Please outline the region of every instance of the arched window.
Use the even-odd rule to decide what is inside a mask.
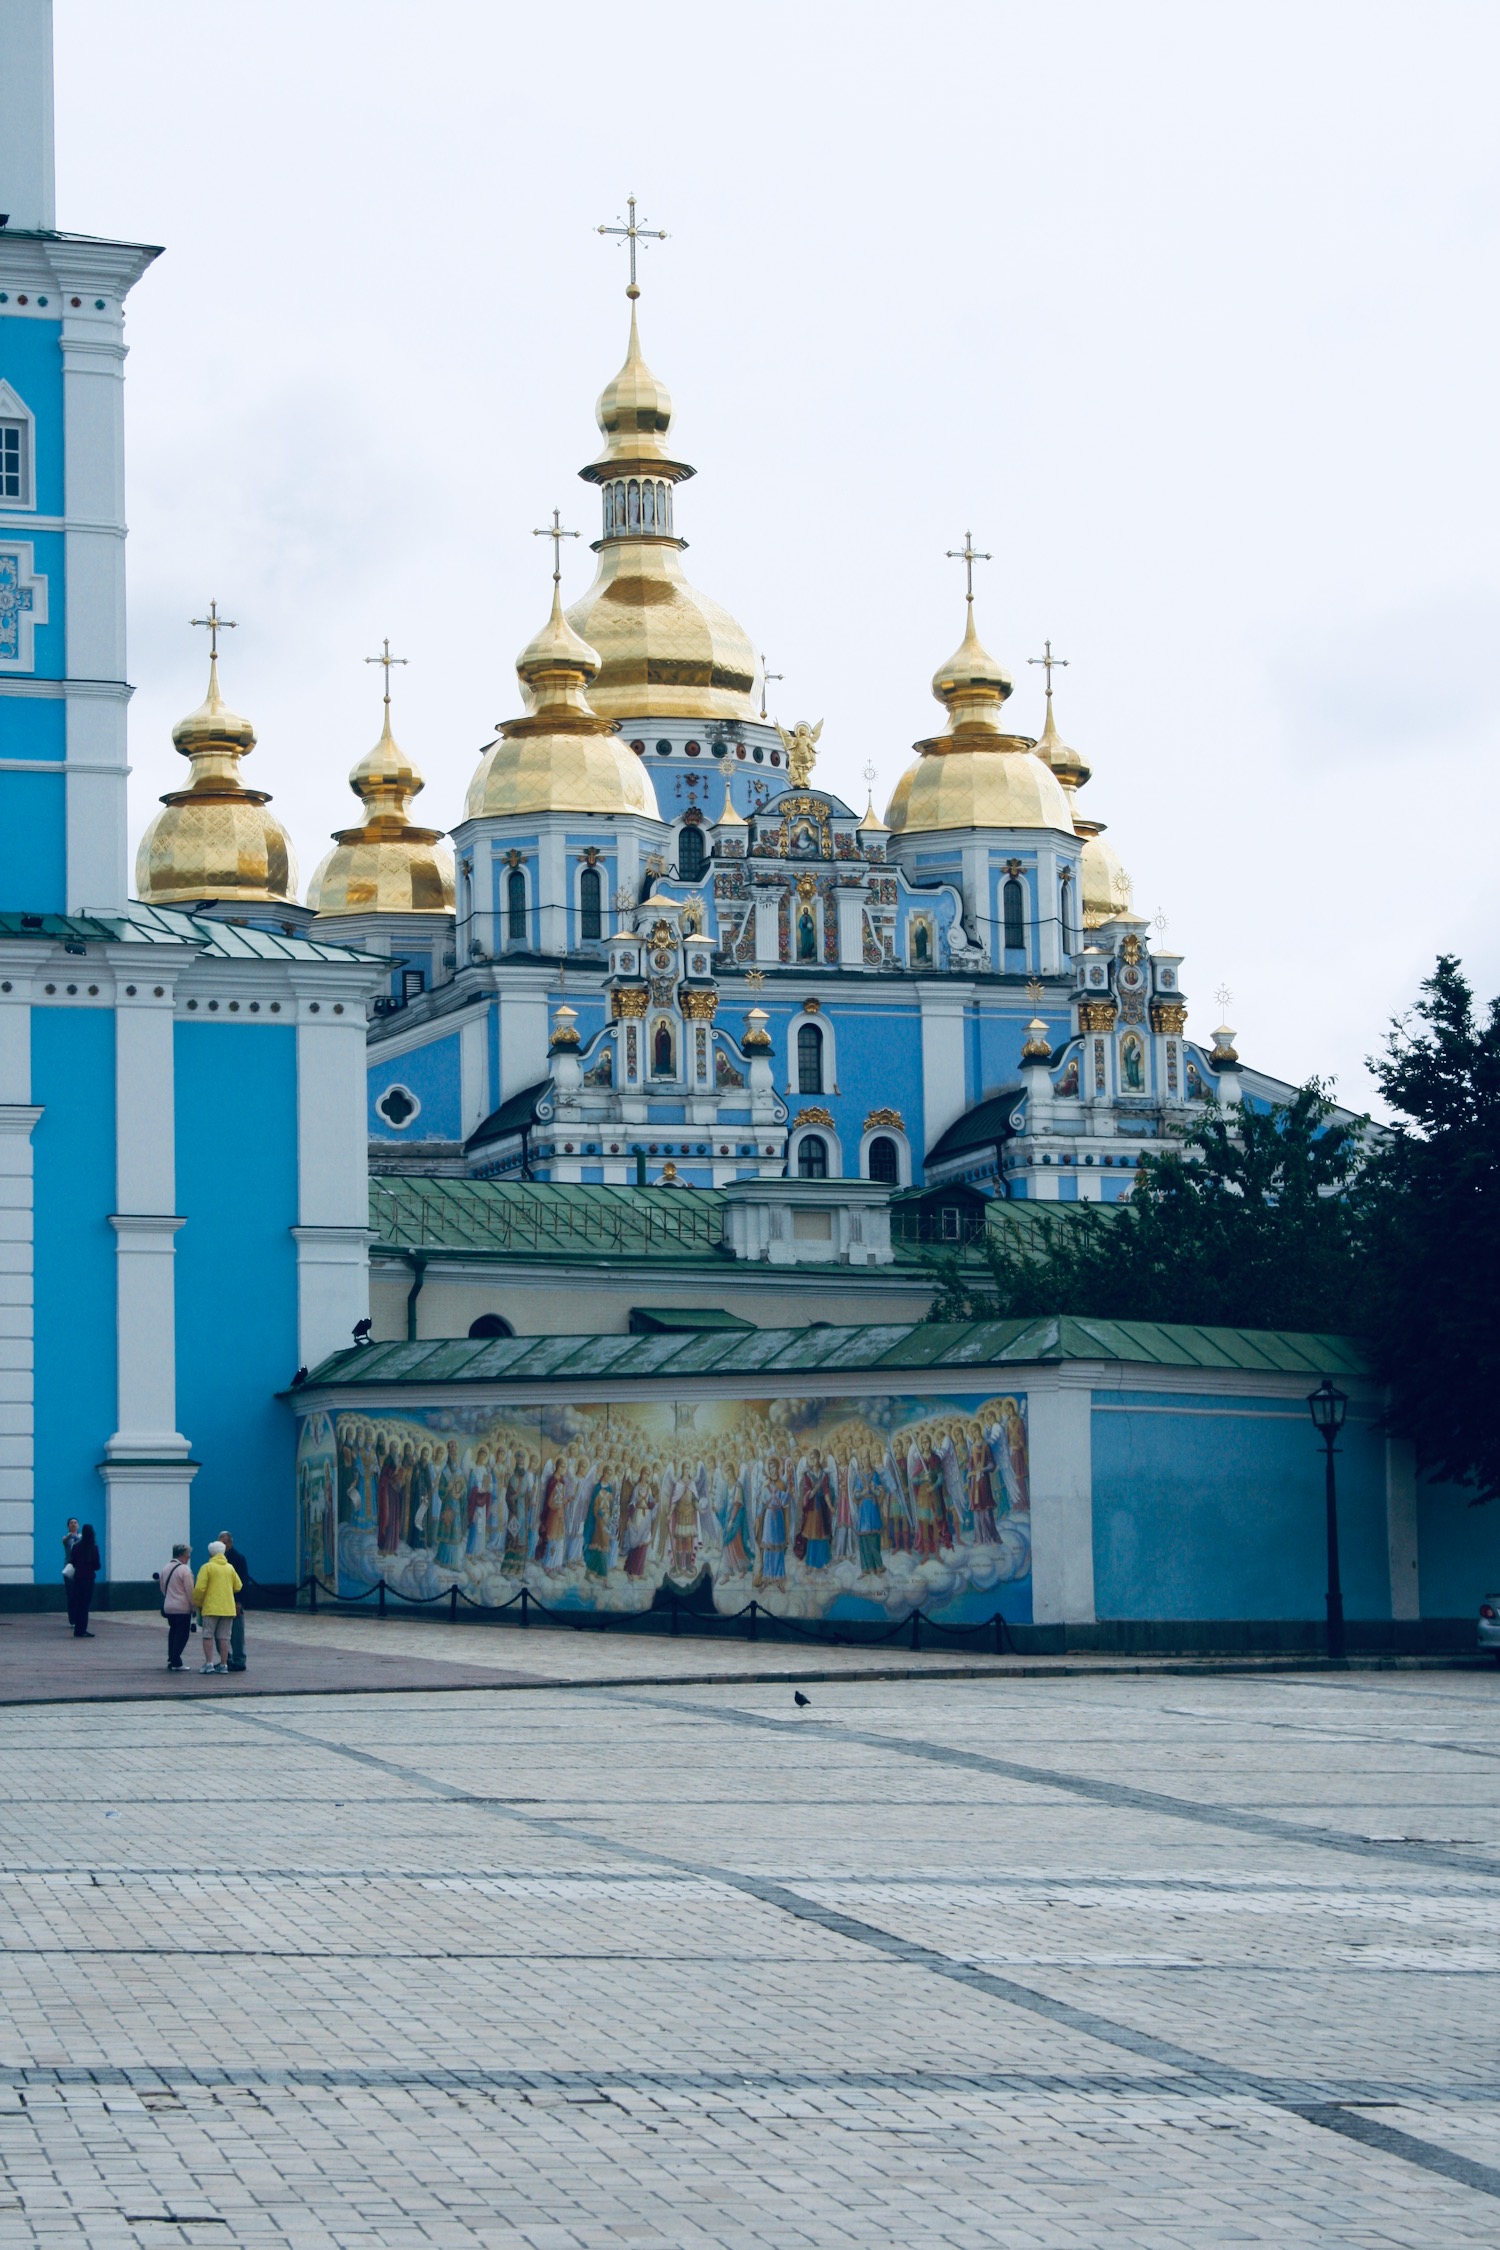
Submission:
[[[1025,908],[1023,887],[1019,879],[1013,876],[1005,882],[1002,896],[1003,916],[1003,941],[1006,951],[1025,949]]]
[[[797,957],[799,961],[817,961],[817,936],[816,919],[811,906],[804,906],[799,912],[797,918]]]
[[[508,927],[508,936],[511,943],[525,942],[527,935],[527,905],[525,876],[520,868],[513,868],[508,876],[506,887]]]
[[[806,1021],[799,1028],[797,1038],[798,1093],[819,1093],[823,1092],[823,1042],[820,1027]]]
[[[701,826],[685,826],[678,836],[678,872],[681,880],[696,881],[703,874],[705,862],[705,844]]]
[[[660,532],[667,532],[670,528],[669,487],[664,481],[657,485],[657,527]]]
[[[581,873],[579,889],[581,938],[585,941],[602,938],[602,890],[600,874],[596,867],[586,866]]]
[[[478,1317],[469,1327],[468,1336],[473,1340],[513,1337],[515,1333],[513,1326],[504,1317],[494,1313],[487,1313]]]
[[[604,514],[604,537],[609,538],[614,532],[614,485],[606,485],[603,492]]]
[[[648,482],[643,485],[642,499],[643,503],[642,516],[642,528],[648,532],[654,532],[656,528],[656,496],[657,488],[654,482]]]
[[[1061,883],[1061,901],[1064,950],[1070,954],[1078,950],[1078,938],[1075,915],[1075,888],[1070,871],[1064,870]]]
[[[654,1076],[670,1078],[675,1075],[672,1029],[666,1021],[658,1021],[654,1034],[652,1067]]]
[[[828,1175],[828,1149],[826,1141],[818,1134],[806,1134],[798,1144],[797,1157],[797,1170],[799,1178],[812,1179],[826,1179]]]
[[[896,1142],[888,1136],[882,1135],[871,1140],[868,1149],[868,1175],[870,1180],[893,1186],[898,1185],[900,1175],[899,1154]]]

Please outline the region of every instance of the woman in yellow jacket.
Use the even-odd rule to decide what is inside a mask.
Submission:
[[[193,1605],[200,1613],[205,1661],[201,1668],[203,1673],[228,1673],[227,1661],[236,1609],[236,1598],[243,1586],[239,1575],[227,1561],[223,1541],[214,1541],[208,1546],[207,1559],[198,1574],[193,1590]]]

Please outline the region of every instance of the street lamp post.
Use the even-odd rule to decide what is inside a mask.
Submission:
[[[1334,1457],[1336,1440],[1344,1422],[1349,1399],[1326,1377],[1306,1401],[1325,1446],[1327,1565],[1327,1656],[1341,1661],[1345,1653],[1344,1619],[1340,1575]]]

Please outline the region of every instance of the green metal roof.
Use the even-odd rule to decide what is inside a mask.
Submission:
[[[755,1323],[720,1306],[634,1306],[629,1313],[631,1332],[638,1334],[722,1332],[754,1330]]]
[[[374,1175],[370,1184],[370,1224],[379,1244],[395,1248],[497,1253],[555,1258],[560,1251],[589,1258],[612,1257],[721,1262],[722,1195],[710,1189],[555,1184],[455,1179],[423,1175]]]
[[[1056,1318],[951,1324],[923,1323],[645,1335],[522,1337],[381,1344],[337,1353],[314,1370],[309,1386],[481,1383],[533,1386],[545,1382],[709,1374],[745,1379],[764,1373],[831,1376],[844,1371],[947,1369],[1077,1362],[1302,1375],[1365,1376],[1370,1370],[1356,1343],[1341,1336]]]
[[[168,944],[189,946],[202,955],[219,958],[341,962],[383,959],[353,947],[200,917],[178,910],[132,902],[118,915],[101,916],[0,913],[0,938],[48,939],[65,944]]]

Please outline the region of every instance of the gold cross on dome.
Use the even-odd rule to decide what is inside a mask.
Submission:
[[[974,561],[994,559],[990,553],[973,549],[971,531],[966,531],[964,549],[947,551],[947,559],[964,560],[966,569],[966,599],[972,606],[973,596],[973,583],[972,570]]]
[[[773,680],[784,682],[785,675],[771,672],[767,669],[768,659],[763,651],[761,655],[762,673],[762,702],[760,716],[764,721],[768,716],[767,705],[768,685]]]
[[[381,655],[363,659],[368,664],[380,664],[384,671],[384,699],[386,706],[390,705],[390,670],[393,665],[407,665],[410,660],[393,657],[390,653],[388,636],[383,641]]]
[[[637,243],[644,240],[664,240],[669,238],[664,230],[653,230],[637,223],[636,200],[633,194],[627,198],[628,222],[622,225],[599,225],[596,231],[601,235],[622,237],[628,243],[630,279],[626,294],[632,301],[641,294],[637,285]]]
[[[560,523],[560,510],[554,508],[552,526],[536,528],[531,535],[550,538],[554,547],[554,584],[560,584],[560,567],[561,543],[564,538],[581,536],[578,531],[564,529]]]
[[[1052,673],[1055,667],[1067,668],[1070,660],[1057,658],[1052,655],[1050,638],[1044,641],[1044,653],[1043,657],[1027,659],[1029,664],[1043,666],[1045,670],[1046,684],[1046,695],[1049,703],[1053,692]]]
[[[221,630],[236,629],[237,621],[222,619],[218,614],[216,600],[210,600],[208,617],[191,619],[191,626],[207,628],[210,632],[211,640],[211,660],[216,660],[218,634]]]

